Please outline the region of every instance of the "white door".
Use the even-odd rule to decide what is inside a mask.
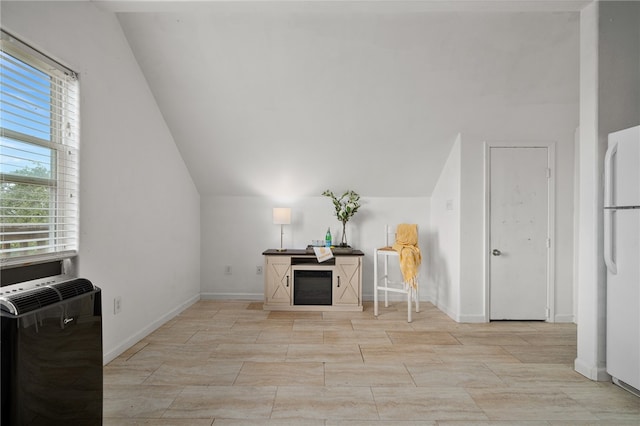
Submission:
[[[547,320],[549,217],[549,179],[550,173],[548,147],[490,147],[489,167],[490,214],[489,266],[490,320]]]

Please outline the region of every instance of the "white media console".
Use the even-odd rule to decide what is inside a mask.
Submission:
[[[303,249],[289,249],[282,251],[271,249],[263,252],[265,262],[264,269],[265,273],[264,302],[263,309],[268,310],[297,311],[362,311],[362,261],[364,253],[357,250],[349,250],[341,253],[339,249],[334,252],[334,257],[324,262],[319,263],[314,253]]]

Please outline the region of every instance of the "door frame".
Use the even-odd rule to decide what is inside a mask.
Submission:
[[[491,322],[490,297],[491,293],[490,266],[490,242],[491,230],[490,221],[491,217],[490,206],[490,192],[491,184],[490,179],[491,165],[490,148],[546,148],[549,173],[547,184],[547,234],[550,241],[548,245],[547,256],[547,322],[555,322],[555,248],[556,244],[555,233],[555,177],[556,173],[555,160],[556,142],[489,141],[484,141],[484,166],[485,170],[484,183],[484,230],[483,241],[484,251],[483,255],[484,275],[484,312],[485,322]]]

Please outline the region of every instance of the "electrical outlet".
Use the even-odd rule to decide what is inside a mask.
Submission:
[[[224,271],[225,275],[231,275],[232,273],[232,267],[230,265],[226,265]]]
[[[119,314],[121,311],[121,298],[122,297],[118,296],[114,298],[114,315]]]
[[[261,266],[257,266],[256,269],[256,273],[257,275],[261,275],[263,272],[263,267]]]

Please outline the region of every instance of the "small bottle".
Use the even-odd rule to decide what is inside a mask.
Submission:
[[[325,237],[325,247],[329,247],[331,246],[332,238],[330,230],[330,228],[328,228]]]

